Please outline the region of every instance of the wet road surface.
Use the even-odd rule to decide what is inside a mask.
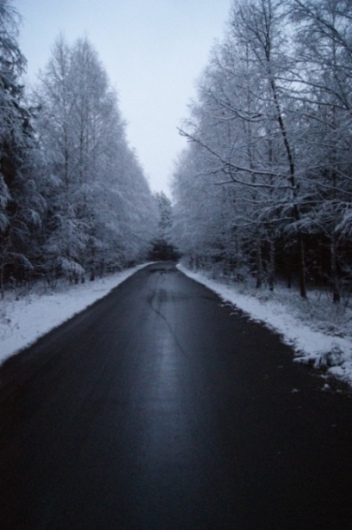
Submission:
[[[106,298],[46,337],[29,350],[9,360],[0,371],[0,530],[7,530],[219,530],[225,529],[244,530],[340,530],[352,528],[352,402],[349,392],[341,391],[337,384],[332,392],[322,392],[324,382],[315,372],[292,362],[292,353],[275,335],[228,306],[223,306],[215,294],[179,273],[172,264],[154,264],[131,277]]]

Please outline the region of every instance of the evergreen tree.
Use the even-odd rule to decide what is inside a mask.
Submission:
[[[24,104],[23,99],[23,87],[20,82],[26,63],[25,59],[20,50],[17,43],[19,17],[10,0],[0,0],[0,184],[0,281],[2,290],[6,278],[12,277],[23,278],[25,273],[34,268],[31,258],[35,256],[32,245],[33,230],[40,224],[44,201],[38,190],[38,183],[35,165],[38,154],[35,143],[31,121],[31,114]]]

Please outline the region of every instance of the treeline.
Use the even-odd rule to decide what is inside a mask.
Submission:
[[[212,266],[216,263],[237,277],[255,275],[258,287],[265,283],[272,289],[278,277],[297,282],[302,297],[306,297],[308,284],[331,286],[334,302],[340,301],[342,290],[352,286],[352,6],[351,0],[239,0],[234,3],[225,37],[213,50],[208,64],[199,83],[197,101],[190,106],[190,115],[181,132],[189,141],[189,145],[178,161],[173,181],[175,207],[173,237],[181,252],[194,264]]]
[[[126,139],[125,125],[121,116],[116,95],[94,49],[86,38],[69,45],[62,37],[55,42],[50,58],[35,87],[26,95],[21,80],[27,63],[18,46],[18,15],[10,0],[0,0],[0,279],[2,291],[6,282],[44,277],[50,281],[63,276],[75,281],[120,268],[146,256],[156,232],[158,215],[157,206],[137,158]]]

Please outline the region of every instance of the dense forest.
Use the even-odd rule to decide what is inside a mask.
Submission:
[[[216,269],[236,280],[253,277],[258,287],[266,285],[272,290],[278,280],[296,286],[304,299],[310,286],[329,287],[335,303],[352,288],[352,5],[349,0],[234,0],[225,35],[212,49],[208,63],[198,83],[197,97],[180,131],[189,143],[178,159],[172,181],[173,203],[163,194],[153,195],[135,152],[129,146],[117,96],[93,46],[86,37],[70,44],[61,36],[54,43],[49,61],[30,90],[22,84],[27,62],[18,45],[19,16],[11,0],[0,0],[0,92],[1,104],[0,143],[0,287],[43,278],[51,284],[61,277],[73,282],[83,281],[146,259],[174,259],[181,255],[190,266]]]
[[[302,298],[306,297],[309,286],[322,286],[330,288],[334,302],[339,302],[342,292],[352,288],[352,4],[349,0],[238,0],[234,2],[225,37],[213,49],[207,66],[198,84],[197,99],[190,106],[189,117],[180,132],[190,142],[179,158],[173,179],[174,209],[173,238],[188,263],[195,267],[219,268],[234,279],[253,276],[258,287],[265,284],[272,290],[277,280],[297,285]]]
[[[125,124],[120,113],[117,95],[111,87],[106,73],[93,47],[87,39],[81,39],[70,45],[61,36],[55,41],[50,58],[37,83],[31,90],[25,90],[22,79],[26,66],[26,60],[18,46],[19,16],[10,0],[0,0],[0,96],[1,100],[0,145],[0,280],[2,292],[6,285],[41,278],[54,283],[60,276],[76,282],[122,268],[128,264],[145,259],[150,249],[152,239],[156,238],[159,215],[157,200],[152,194],[136,155],[127,142]]]

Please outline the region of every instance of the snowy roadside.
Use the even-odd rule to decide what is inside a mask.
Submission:
[[[329,322],[320,322],[322,330],[316,329],[320,326],[307,313],[302,316],[302,305],[295,311],[283,294],[278,293],[266,296],[253,290],[247,291],[237,284],[228,285],[218,280],[212,279],[204,273],[193,272],[179,264],[178,269],[191,278],[205,285],[219,295],[223,301],[234,305],[246,313],[253,319],[261,322],[281,335],[285,343],[291,345],[296,353],[295,361],[313,364],[317,368],[326,367],[328,373],[352,385],[352,337],[348,332],[352,333],[351,318],[345,317],[345,325],[339,327]],[[6,293],[5,299],[1,301],[0,314],[0,364],[10,357],[36,341],[40,337],[80,312],[99,299],[107,295],[110,291],[147,264],[144,264],[95,281],[73,286],[64,290],[43,294],[32,292],[16,301],[14,293]]]
[[[319,323],[305,313],[299,318],[299,313],[290,305],[287,295],[280,300],[280,293],[275,299],[275,294],[262,297],[253,290],[242,292],[243,288],[235,284],[229,285],[217,280],[212,279],[205,273],[193,272],[181,265],[178,265],[179,270],[196,281],[206,286],[219,295],[224,302],[229,302],[247,314],[252,319],[263,323],[268,327],[281,335],[285,343],[293,347],[296,354],[295,360],[312,365],[317,368],[326,368],[328,373],[352,385],[352,336],[347,333],[347,328],[351,332],[351,315],[346,315],[347,324],[339,329],[336,325],[332,327],[331,335],[328,331],[329,327],[328,322],[320,323],[321,330],[313,328],[319,328]]]
[[[55,291],[47,294],[31,293],[16,301],[13,293],[6,293],[5,299],[1,301],[0,316],[0,365],[9,357],[17,353],[51,330],[85,309],[96,301],[105,296],[112,290],[136,272],[148,264],[143,264],[94,281],[70,287],[59,292]]]

